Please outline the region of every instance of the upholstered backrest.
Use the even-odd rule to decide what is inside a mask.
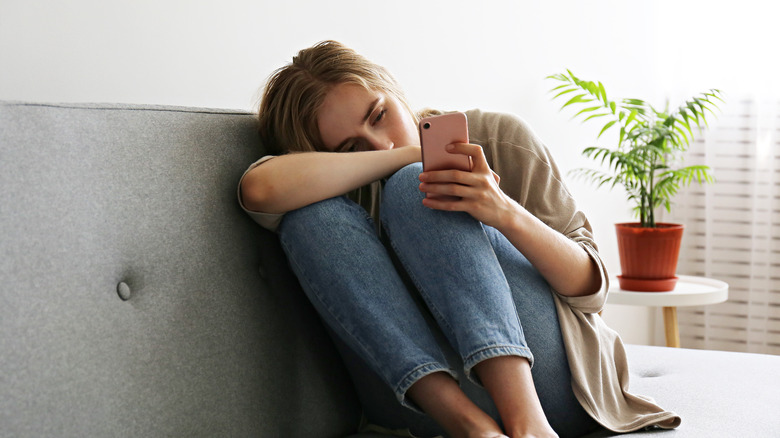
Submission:
[[[337,354],[287,266],[275,237],[252,223],[236,203],[235,187],[245,167],[262,154],[251,114],[216,110],[124,105],[53,105],[6,102],[0,108],[0,436],[236,436],[293,437],[338,436],[354,430],[359,414],[356,400]]]

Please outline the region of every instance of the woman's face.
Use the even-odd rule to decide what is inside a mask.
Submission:
[[[367,89],[357,84],[341,83],[329,91],[318,113],[317,123],[325,148],[334,152],[344,152],[391,149],[395,147],[419,145],[419,138],[415,120],[397,98],[381,91]]]

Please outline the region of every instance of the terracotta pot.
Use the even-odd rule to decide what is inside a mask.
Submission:
[[[667,223],[658,223],[656,228],[642,228],[639,223],[618,223],[616,227],[622,275],[618,276],[621,288],[626,290],[656,292],[673,290],[677,282],[676,272],[683,230],[683,225]]]

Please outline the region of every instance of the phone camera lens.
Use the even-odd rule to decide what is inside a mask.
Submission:
[[[423,129],[429,129],[431,125],[429,124],[431,123],[427,122],[423,124]]]

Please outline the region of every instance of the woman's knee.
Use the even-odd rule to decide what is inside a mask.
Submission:
[[[385,194],[395,195],[396,194],[410,194],[418,195],[422,194],[419,189],[419,176],[422,171],[422,163],[416,162],[403,167],[394,173],[388,180],[384,188]]]
[[[314,233],[318,230],[329,231],[349,223],[357,223],[361,225],[366,222],[370,222],[370,218],[364,209],[352,201],[343,196],[326,199],[285,213],[279,229],[279,234],[299,233],[297,232]]]
[[[405,166],[394,173],[387,181],[384,187],[383,194],[383,204],[390,208],[394,208],[401,207],[405,209],[416,206],[422,207],[421,201],[424,195],[419,189],[419,176],[422,171],[422,164],[418,162]]]
[[[405,166],[401,168],[392,175],[388,180],[407,181],[413,182],[415,186],[419,183],[419,176],[423,170],[421,162],[415,162]]]

